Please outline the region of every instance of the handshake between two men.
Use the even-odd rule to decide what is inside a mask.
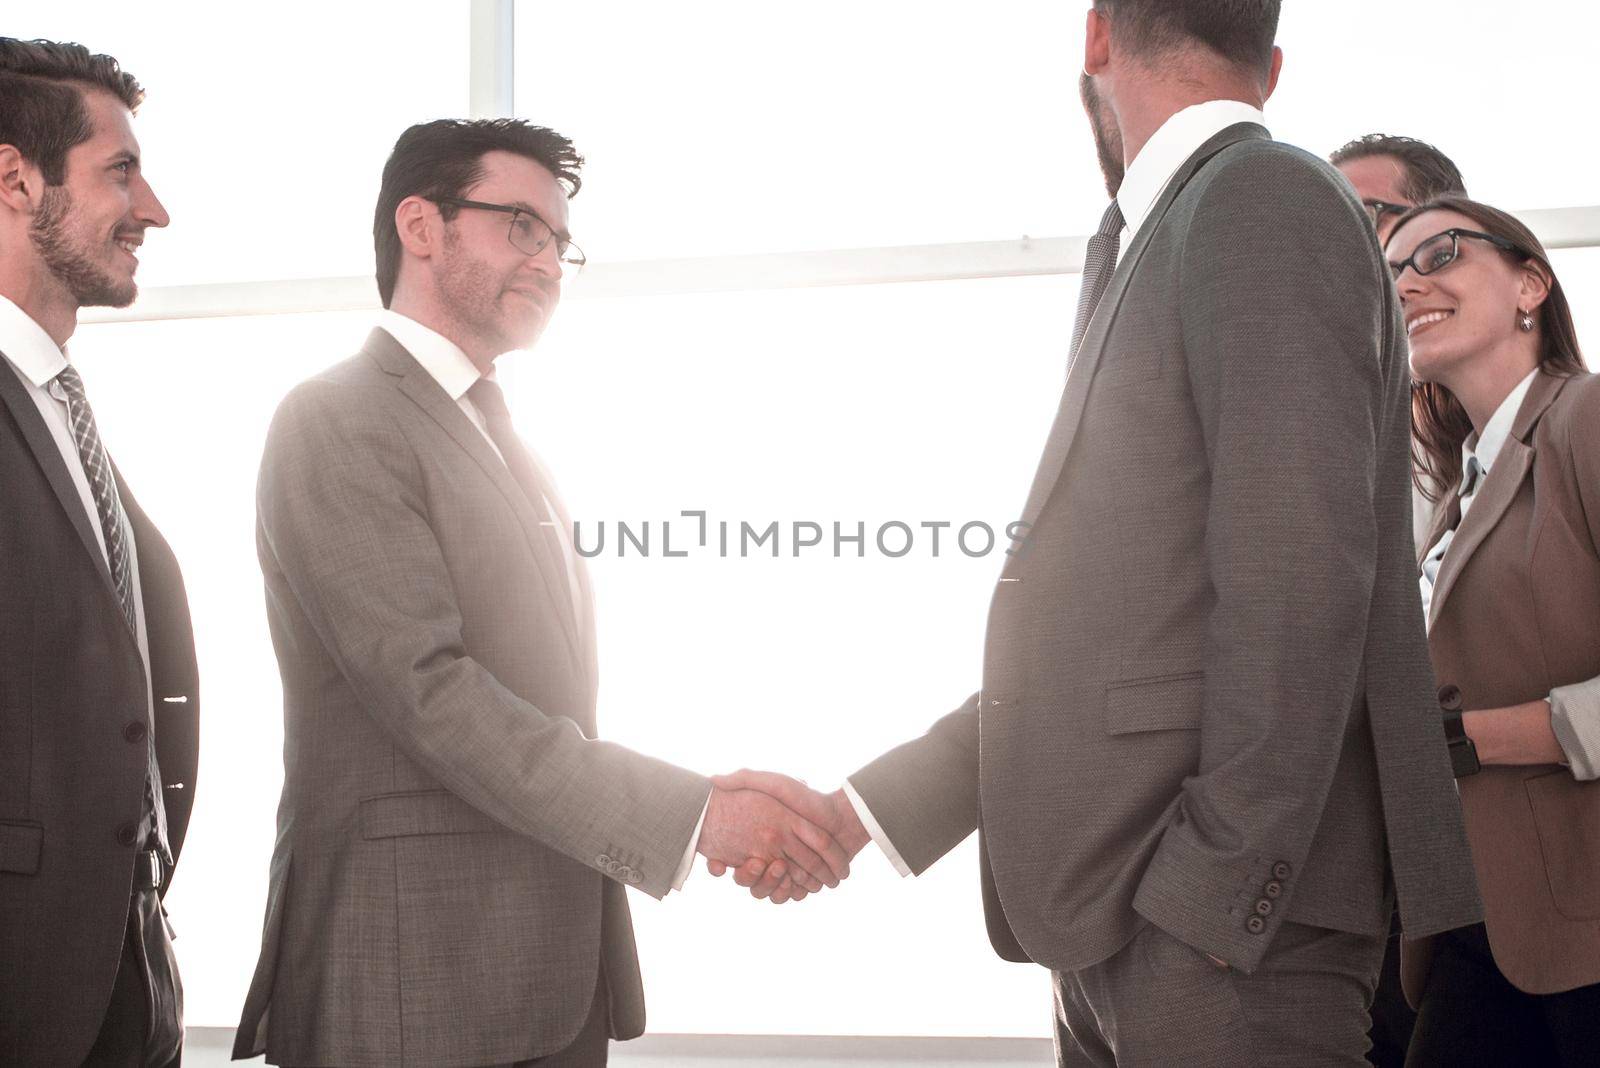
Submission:
[[[732,869],[735,882],[751,891],[752,896],[778,904],[800,900],[826,886],[835,887],[849,875],[849,863],[871,838],[843,789],[826,795],[789,776],[771,772],[743,770],[730,775],[712,777],[713,789],[696,848],[715,877]]]

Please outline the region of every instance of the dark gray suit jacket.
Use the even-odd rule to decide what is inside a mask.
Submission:
[[[108,1008],[126,928],[137,843],[129,839],[143,812],[149,721],[144,663],[121,609],[95,530],[99,517],[86,512],[63,458],[34,401],[10,366],[0,361],[0,1065],[79,1065],[90,1050]],[[118,491],[134,536],[146,619],[158,757],[172,854],[180,854],[193,802],[197,758],[199,701],[195,654],[184,584],[174,555],[118,476]]]
[[[1391,878],[1408,931],[1435,931],[1473,921],[1480,913],[1434,695],[1410,544],[1408,359],[1396,301],[1376,239],[1344,181],[1324,163],[1242,123],[1217,134],[1182,167],[1123,256],[1082,344],[1022,518],[1032,525],[1021,553],[1009,559],[991,602],[982,691],[920,738],[871,763],[850,779],[913,871],[925,869],[981,823],[989,931],[1001,955],[1071,971],[1103,959],[1129,941],[1143,917],[1202,951],[1252,971],[1284,919],[1375,936],[1386,929]]]
[[[486,1065],[531,1059],[565,1048],[585,1023],[601,968],[609,991],[613,1037],[630,1038],[644,1030],[643,998],[623,885],[665,895],[711,787],[704,777],[595,739],[596,667],[593,632],[576,618],[538,512],[479,430],[407,351],[379,329],[360,354],[292,390],[270,429],[258,486],[258,544],[273,638],[284,686],[285,774],[261,955],[240,1022],[235,1057],[265,1052],[274,1063],[358,1066]]]

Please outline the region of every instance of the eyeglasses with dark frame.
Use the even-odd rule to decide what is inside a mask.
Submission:
[[[1533,259],[1533,255],[1511,241],[1488,233],[1462,228],[1450,228],[1424,240],[1416,247],[1411,256],[1400,262],[1390,262],[1389,267],[1393,278],[1397,281],[1408,266],[1420,276],[1432,274],[1454,263],[1460,254],[1459,239],[1464,237],[1484,241],[1522,260]]]
[[[1384,217],[1391,214],[1397,216],[1411,210],[1411,206],[1398,204],[1373,198],[1362,198],[1361,203],[1374,227],[1380,228]]]
[[[530,257],[538,255],[555,237],[558,261],[575,272],[581,270],[586,263],[586,255],[569,237],[557,234],[545,220],[529,209],[512,205],[497,204],[453,197],[428,198],[438,204],[470,209],[499,212],[511,215],[507,237],[510,244],[519,251]]]

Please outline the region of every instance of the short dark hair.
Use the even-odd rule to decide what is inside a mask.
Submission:
[[[1332,153],[1329,161],[1336,166],[1364,158],[1387,157],[1395,159],[1401,166],[1403,177],[1401,191],[1412,204],[1419,204],[1448,195],[1467,196],[1464,180],[1455,163],[1435,146],[1415,138],[1379,133],[1370,133],[1349,142]]]
[[[1117,42],[1134,55],[1154,58],[1200,44],[1241,70],[1263,74],[1271,69],[1274,42],[1279,20],[1281,0],[1094,0],[1094,7],[1110,17]]]
[[[377,283],[384,308],[390,305],[397,279],[402,248],[394,217],[400,202],[413,195],[429,198],[457,197],[484,176],[483,156],[490,151],[505,151],[533,160],[548,169],[567,190],[569,198],[576,195],[582,183],[578,172],[584,162],[568,138],[550,129],[518,119],[483,119],[475,120],[438,120],[409,127],[399,138],[384,168],[374,219],[374,237]],[[442,218],[453,220],[459,208],[440,204]]]
[[[48,185],[60,185],[65,179],[66,155],[71,148],[89,139],[93,132],[83,94],[84,89],[104,90],[136,112],[144,97],[144,90],[133,76],[122,70],[113,56],[92,53],[82,44],[0,37],[0,144],[9,144],[40,168]]]

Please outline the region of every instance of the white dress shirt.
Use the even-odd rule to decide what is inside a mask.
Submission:
[[[1262,110],[1236,100],[1214,100],[1192,105],[1170,116],[1145,144],[1132,162],[1128,165],[1116,199],[1123,215],[1125,226],[1121,236],[1120,250],[1127,250],[1179,169],[1203,144],[1226,128],[1245,121],[1266,127]],[[847,780],[842,787],[865,829],[902,877],[913,873],[851,783]]]
[[[1428,616],[1439,569],[1459,527],[1504,445],[1519,410],[1536,374],[1536,369],[1519,382],[1497,408],[1481,433],[1469,434],[1462,445],[1463,475],[1457,490],[1460,500],[1460,518],[1455,528],[1446,529],[1424,559],[1419,578],[1424,615]]]
[[[434,330],[408,317],[389,309],[380,311],[377,324],[401,344],[467,416],[498,456],[505,460],[489,433],[486,418],[468,396],[468,391],[482,376],[494,381],[494,371],[484,376],[459,346]],[[582,628],[585,616],[578,578],[576,554],[568,531],[559,522],[553,523],[567,575],[567,585],[573,599],[573,612]],[[692,869],[697,844],[709,805],[709,796],[675,875],[673,889],[681,889]],[[529,456],[552,493],[556,492],[554,482],[533,449],[528,449]],[[561,514],[556,502],[547,497],[543,503],[545,514],[555,516]]]
[[[69,356],[38,323],[7,298],[0,295],[0,352],[32,398],[49,430],[69,474],[108,569],[110,565],[96,503],[71,429],[65,392],[54,380],[69,364]],[[137,646],[146,677],[147,721],[152,738],[155,728],[148,636],[138,562],[136,539],[123,516],[123,541],[126,546],[135,613]],[[152,784],[158,791],[161,784]]]
[[[1266,127],[1265,117],[1261,110],[1243,102],[1232,100],[1212,100],[1190,106],[1172,115],[1150,138],[1127,168],[1116,199],[1124,217],[1123,249],[1127,249],[1178,170],[1204,144],[1221,131],[1239,123],[1252,123]]]

